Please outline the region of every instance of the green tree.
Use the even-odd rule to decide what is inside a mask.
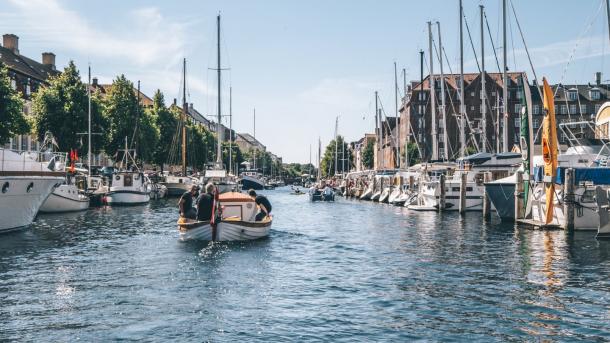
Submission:
[[[137,133],[134,138],[137,142],[129,142],[130,147],[136,145],[138,152],[139,158],[145,161],[152,161],[154,158],[154,147],[159,136],[155,117],[146,115],[142,107],[139,103],[132,82],[127,79],[123,74],[115,79],[106,97],[103,102],[103,111],[108,120],[108,128],[105,140],[106,144],[105,149],[110,156],[117,155],[118,150],[124,148],[125,144],[125,139],[132,140],[135,131]],[[152,137],[145,136],[152,133]],[[157,135],[153,134],[156,130]]]
[[[374,150],[375,142],[371,140],[369,140],[362,153],[362,163],[364,168],[367,169],[372,169],[374,166]]]
[[[173,111],[166,107],[163,93],[158,89],[153,96],[153,104],[149,111],[149,113],[156,119],[156,125],[159,129],[159,140],[154,153],[154,163],[162,167],[164,163],[168,163],[172,149],[176,149],[173,145],[178,144],[174,141],[177,134],[177,128],[179,120],[179,116]]]
[[[10,138],[16,135],[29,133],[30,126],[23,113],[23,101],[19,95],[20,94],[11,87],[11,81],[8,75],[8,70],[4,64],[0,61],[0,145],[3,145],[9,142]]]
[[[235,164],[240,165],[244,161],[244,157],[240,148],[234,143],[229,146],[229,142],[223,142],[222,145],[223,163],[227,171],[231,166],[231,169],[234,169]],[[229,157],[231,157],[231,163],[234,165],[232,166],[229,165]],[[230,156],[229,152],[231,149],[232,155]]]
[[[352,153],[347,143],[345,143],[343,136],[337,136],[337,141],[332,140],[326,148],[321,162],[321,170],[323,176],[328,177],[334,175],[335,171],[335,151],[337,151],[337,169],[336,167],[337,173],[344,173],[343,167],[345,166],[346,173],[350,167],[348,164],[348,161],[350,165],[353,161]],[[345,150],[345,156],[342,155]]]
[[[82,82],[80,75],[73,61],[70,61],[68,65],[60,75],[50,78],[48,87],[41,87],[33,96],[34,126],[38,139],[42,141],[46,133],[50,132],[57,140],[59,150],[64,152],[74,148],[82,148],[82,152],[88,150],[88,140],[78,133],[86,132],[88,128],[88,98],[87,85]],[[92,132],[101,132],[107,123],[101,113],[98,95],[93,95],[91,101]],[[92,135],[92,149],[95,153],[101,150],[102,137],[98,135]]]
[[[420,157],[418,147],[416,143],[409,143],[408,142],[406,151],[407,150],[406,154],[408,162],[410,166],[414,165],[420,162]]]
[[[189,165],[193,168],[202,171],[207,163],[214,162],[216,157],[215,144],[216,139],[214,135],[202,125],[196,124],[187,124],[187,160]]]

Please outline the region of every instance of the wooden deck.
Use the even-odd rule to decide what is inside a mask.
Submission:
[[[516,223],[527,226],[534,229],[547,230],[561,230],[563,229],[561,225],[555,224],[546,224],[540,221],[529,219],[520,219],[516,221],[518,222]]]

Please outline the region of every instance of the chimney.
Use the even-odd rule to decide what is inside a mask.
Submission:
[[[175,97],[173,100],[173,105],[176,106],[177,106],[177,100]]]
[[[55,54],[51,52],[43,52],[42,55],[42,64],[46,66],[50,66],[54,71],[55,69]]]
[[[97,87],[98,85],[98,79],[97,77],[93,77],[92,80],[92,85],[93,87]]]
[[[18,55],[19,54],[18,45],[18,36],[17,36],[13,34],[4,34],[3,37],[3,46],[8,49],[12,51],[14,53]]]
[[[193,103],[189,103],[189,109],[193,110],[194,106],[194,104]]]
[[[601,85],[602,73],[600,72],[596,72],[595,75],[596,85],[599,86]]]

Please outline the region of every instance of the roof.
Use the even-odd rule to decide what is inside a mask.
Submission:
[[[444,74],[445,81],[445,85],[450,88],[458,89],[459,84],[459,80],[460,74]],[[464,87],[467,88],[476,80],[480,77],[481,73],[464,73]],[[488,79],[490,79],[496,83],[498,87],[503,87],[503,73],[486,73]],[[526,72],[508,72],[507,76],[511,81],[516,83]],[[412,83],[412,90],[417,91],[421,89],[422,82],[416,81]],[[429,74],[423,81],[423,89],[429,91]],[[440,78],[440,74],[435,74],[435,78]]]
[[[555,102],[563,103],[572,101],[576,102],[581,101],[602,101],[610,98],[610,85],[605,84],[599,85],[586,84],[574,85],[555,84],[550,86],[555,94]],[[536,89],[536,85],[530,86],[532,96],[532,100],[540,100],[540,94]],[[591,98],[590,90],[598,90],[600,93],[600,99],[594,99]],[[569,93],[575,91],[579,94],[577,98],[573,100],[569,97]],[[541,85],[539,89],[543,89]]]
[[[0,61],[7,65],[8,68],[22,74],[24,74],[32,78],[41,82],[45,82],[48,78],[61,74],[52,66],[46,65],[19,54],[16,54],[10,49],[0,46]]]
[[[112,87],[112,84],[99,84],[93,85],[93,83],[90,87],[92,92],[99,91],[104,96],[106,96],[110,91]],[[153,106],[153,99],[149,97],[145,94],[143,92],[139,91],[140,103],[145,107],[149,107]],[[138,94],[138,89],[134,87],[133,89],[136,96],[137,98]]]
[[[245,141],[251,145],[258,145],[264,147],[265,147],[263,144],[251,135],[248,133],[238,133],[236,138],[240,138]]]

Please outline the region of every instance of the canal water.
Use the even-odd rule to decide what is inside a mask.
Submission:
[[[562,231],[531,231],[497,223],[484,224],[479,213],[458,214],[414,213],[400,207],[340,199],[334,203],[309,203],[306,195],[294,196],[286,188],[266,192],[274,206],[275,218],[269,239],[243,243],[178,242],[175,224],[177,217],[176,198],[137,207],[92,209],[78,214],[41,216],[30,229],[0,236],[0,340],[37,341],[93,341],[126,340],[169,341],[347,341],[505,341],[509,340],[610,341],[610,242],[595,240],[593,233],[566,234]]]

